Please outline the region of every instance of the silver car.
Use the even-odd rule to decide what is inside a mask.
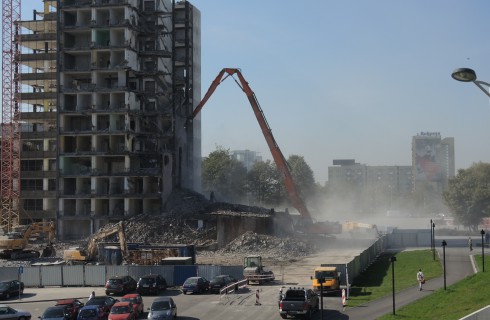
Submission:
[[[174,301],[171,297],[157,297],[153,302],[150,308],[148,308],[149,311],[147,319],[150,320],[173,319],[177,319],[177,307]]]
[[[6,305],[2,304],[1,306],[0,304],[0,320],[7,319],[25,320],[29,320],[31,319],[31,315],[29,312],[21,310],[17,310]]]

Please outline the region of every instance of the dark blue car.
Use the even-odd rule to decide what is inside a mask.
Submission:
[[[102,308],[96,305],[91,305],[89,306],[85,306],[81,308],[78,314],[77,319],[78,320],[99,320],[107,318]]]
[[[185,294],[189,292],[192,293],[203,293],[209,290],[209,282],[206,278],[202,277],[189,277],[191,278],[187,278],[182,286],[182,292]]]

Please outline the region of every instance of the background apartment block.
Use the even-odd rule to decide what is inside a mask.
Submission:
[[[412,163],[414,179],[414,190],[431,188],[434,192],[441,193],[447,189],[449,179],[455,176],[454,140],[454,138],[450,137],[442,139],[439,132],[421,132],[412,138]]]
[[[253,166],[256,162],[263,162],[262,157],[258,155],[259,153],[254,151],[248,150],[233,150],[231,153],[231,157],[236,160],[240,162],[244,165],[247,170],[247,172],[250,171]]]
[[[385,212],[399,207],[403,200],[411,194],[413,185],[412,182],[412,166],[369,166],[364,164],[356,163],[354,159],[338,159],[333,161],[333,166],[328,167],[328,190],[337,199],[345,197],[351,200],[351,206],[350,211],[353,213],[376,213]]]
[[[45,1],[43,11],[35,12],[33,20],[21,22],[23,29],[19,42],[23,48],[21,77],[23,86],[22,101],[22,212],[22,220],[56,220],[59,238],[74,238],[88,235],[107,223],[139,214],[162,214],[165,203],[174,186],[200,190],[200,116],[195,118],[192,126],[187,123],[194,107],[200,100],[200,12],[187,1],[177,2],[169,0],[61,0],[58,7],[55,1]]]

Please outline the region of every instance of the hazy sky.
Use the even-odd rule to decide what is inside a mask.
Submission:
[[[480,80],[490,82],[490,43],[487,39],[490,28],[490,1],[486,0],[399,0],[353,1],[311,0],[307,1],[287,0],[264,1],[194,0],[193,4],[201,11],[202,27],[202,96],[222,67],[240,68],[256,95],[279,146],[286,158],[292,154],[302,155],[313,170],[317,182],[323,184],[328,178],[328,168],[334,159],[350,158],[367,165],[411,165],[411,137],[422,131],[440,132],[442,137],[455,137],[456,168],[466,168],[479,161],[490,162],[490,101],[474,84],[457,82],[449,76],[456,67],[474,68]],[[248,149],[259,152],[266,159],[271,159],[270,152],[245,95],[231,79],[227,79],[217,90],[202,110],[202,139],[203,157],[220,146],[234,150]],[[33,0],[24,0],[22,5],[28,20],[32,15]]]

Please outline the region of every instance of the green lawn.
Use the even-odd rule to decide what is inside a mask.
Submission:
[[[472,275],[457,283],[447,287],[447,291],[442,288],[437,290],[432,294],[397,310],[395,316],[390,313],[378,319],[384,320],[397,319],[432,319],[457,320],[490,304],[490,259],[486,255],[485,264],[485,271]],[[356,306],[392,293],[391,288],[392,284],[390,255],[384,255],[356,280],[347,306]],[[401,252],[396,254],[395,271],[395,290],[399,291],[411,286],[417,285],[416,278],[416,272],[420,266],[428,280],[442,275],[442,267],[436,255],[436,261],[434,261],[431,250],[413,251]],[[478,270],[482,270],[482,262],[481,255],[474,255]]]
[[[354,307],[385,296],[392,294],[392,272],[390,258],[393,254],[388,254],[384,253],[368,269],[355,279],[350,291],[350,296],[347,302],[347,307]],[[441,276],[443,272],[441,264],[436,253],[434,261],[434,256],[431,250],[418,250],[414,251],[405,251],[394,254],[396,258],[395,267],[395,291],[400,291],[409,287],[418,285],[416,274],[420,267],[426,279],[429,280],[436,277]]]

